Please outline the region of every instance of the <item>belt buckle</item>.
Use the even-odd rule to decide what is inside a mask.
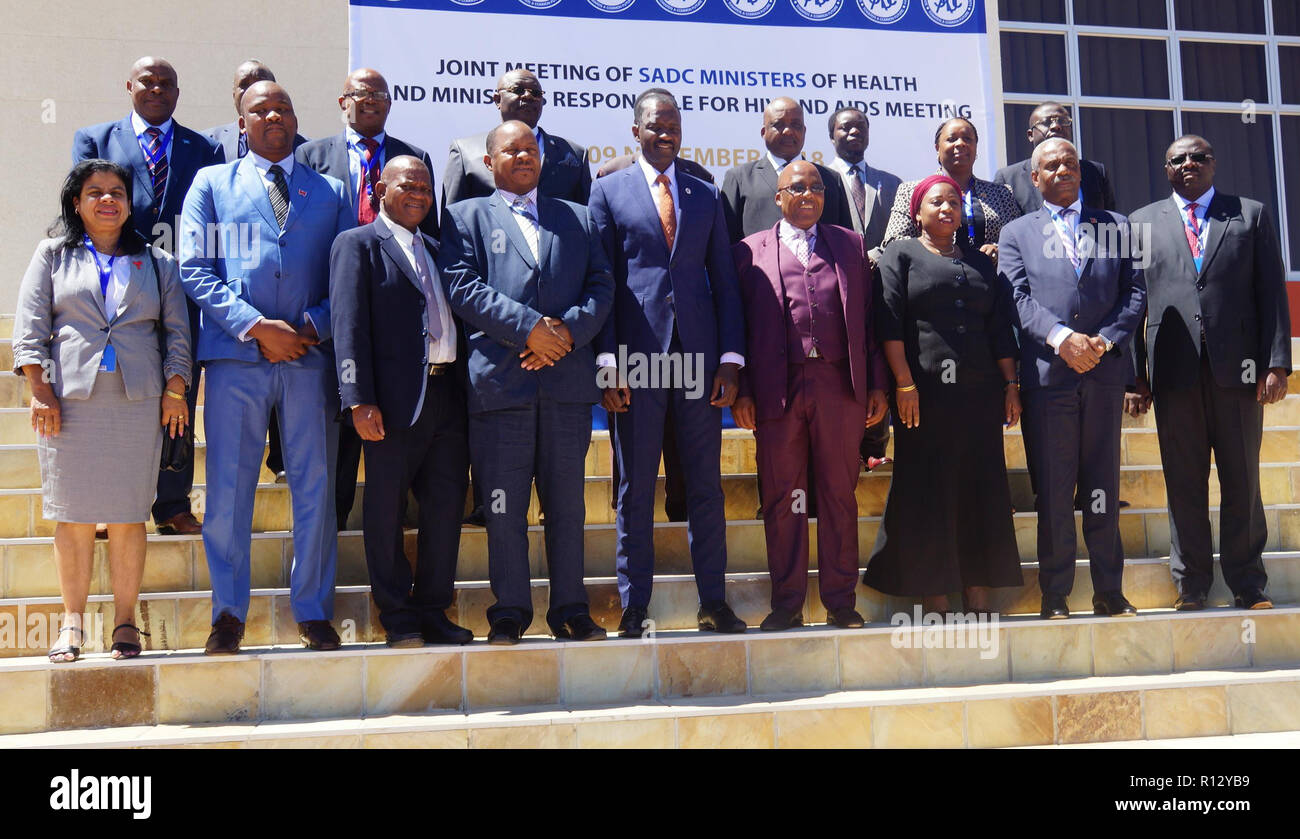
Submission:
[[[428,375],[432,376],[444,374],[448,365],[441,363],[428,363]]]

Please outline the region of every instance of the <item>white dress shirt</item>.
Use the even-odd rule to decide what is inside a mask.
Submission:
[[[112,258],[112,263],[108,285],[103,297],[102,308],[106,319],[111,322],[120,308],[129,277],[129,267],[132,257],[129,253]],[[93,262],[97,262],[100,268],[107,267],[111,256],[101,254],[97,257],[89,248],[84,248],[87,258]]]
[[[766,151],[766,156],[769,162],[778,174],[793,161],[802,158],[800,157],[793,158],[789,160],[782,160],[775,157],[770,151]]]
[[[349,171],[352,184],[359,201],[365,196],[362,178],[362,144],[363,136],[348,126],[346,131]],[[379,144],[370,163],[372,167],[378,167],[378,172],[382,172],[385,161],[385,132],[381,131],[372,138]]]
[[[173,122],[170,118],[160,125],[153,126],[141,117],[133,109],[130,118],[138,141],[147,144],[146,130],[151,127],[159,129],[164,137],[173,126]],[[163,152],[170,164],[171,152],[174,136],[168,138],[163,148]]]
[[[681,208],[678,183],[676,178],[675,161],[662,173],[655,169],[642,155],[637,155],[637,161],[646,179],[653,203],[657,206],[655,199],[656,190],[655,182],[661,173],[668,178],[668,187],[673,200],[676,223],[680,229]],[[617,367],[617,359],[614,353],[605,352],[597,354],[597,367]],[[743,367],[745,362],[743,355],[733,352],[723,352],[719,363],[733,363]]]
[[[1061,217],[1069,227],[1077,248],[1078,237],[1077,235],[1081,212],[1081,200],[1077,198],[1069,207],[1063,207],[1044,201],[1043,206],[1050,213]],[[1059,323],[1048,332],[1047,343],[1059,354],[1061,344],[1071,335],[1075,331],[1063,323]],[[1053,221],[1053,225],[1059,237],[1063,235],[1059,227]],[[1067,216],[1063,214],[1065,210],[1074,211]]]
[[[426,246],[422,253],[424,266],[433,280],[433,292],[439,315],[439,327],[440,337],[436,340],[430,340],[427,347],[427,363],[453,363],[457,356],[457,338],[455,325],[450,306],[441,287],[437,266],[433,260],[428,259],[429,254]],[[381,207],[378,216],[390,230],[412,269],[417,272],[413,244],[414,234],[387,216]]]
[[[778,235],[781,242],[795,254],[795,251],[791,243],[797,238],[806,239],[808,246],[808,253],[811,254],[815,248],[817,237],[816,233],[817,225],[813,225],[806,230],[798,229],[783,217],[778,224]]]
[[[1206,213],[1215,193],[1215,189],[1212,185],[1208,190],[1199,197],[1189,200],[1184,198],[1176,192],[1171,195],[1178,209],[1180,220],[1186,229],[1186,220],[1187,208],[1190,203],[1197,203],[1197,208],[1194,212],[1198,222],[1199,239],[1203,256],[1205,251],[1205,245],[1208,240],[1208,234],[1210,219]]]

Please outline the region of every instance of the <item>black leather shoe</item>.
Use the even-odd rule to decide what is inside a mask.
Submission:
[[[472,510],[463,520],[462,524],[467,526],[486,527],[486,520],[484,507],[480,505]]]
[[[205,655],[231,655],[239,653],[245,628],[244,623],[228,613],[223,613],[217,619],[205,644]]]
[[[392,648],[418,648],[423,646],[425,641],[421,633],[417,632],[411,633],[387,633],[385,642],[387,647]]]
[[[624,611],[620,621],[618,633],[619,637],[630,638],[641,638],[646,628],[642,625],[647,621],[647,610],[641,607],[629,606]]]
[[[827,619],[827,624],[840,628],[861,628],[865,626],[865,621],[861,614],[851,607],[839,608],[828,612]]]
[[[748,627],[723,600],[715,603],[702,604],[697,615],[698,628],[703,631],[713,631],[729,634],[744,633]]]
[[[1206,595],[1201,593],[1181,594],[1176,600],[1174,605],[1175,611],[1198,611],[1203,610],[1206,606]]]
[[[796,610],[780,609],[774,609],[769,615],[764,618],[760,625],[760,631],[780,631],[803,625],[802,614]]]
[[[494,645],[515,645],[521,640],[523,628],[520,622],[511,618],[502,618],[492,623],[488,636],[488,643]]]
[[[1254,610],[1273,609],[1273,603],[1262,591],[1254,590],[1235,596],[1234,603],[1237,608]]]
[[[472,631],[458,625],[446,617],[445,613],[440,610],[423,615],[421,621],[421,634],[425,642],[439,644],[455,644],[462,645],[470,643],[473,639]]]
[[[1137,615],[1137,611],[1119,591],[1107,593],[1095,594],[1093,600],[1094,616],[1132,617]]]
[[[550,624],[552,633],[557,640],[594,641],[605,640],[607,636],[606,630],[595,622],[588,613],[584,612],[573,616],[558,624]]]
[[[1065,596],[1061,595],[1054,595],[1044,594],[1042,598],[1040,612],[1040,619],[1066,619],[1070,617],[1070,613],[1067,604],[1067,600]]]
[[[304,647],[314,650],[325,651],[337,650],[341,645],[341,639],[328,620],[313,620],[299,623],[298,627],[300,639]]]

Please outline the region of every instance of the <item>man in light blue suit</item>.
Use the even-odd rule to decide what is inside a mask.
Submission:
[[[197,357],[206,366],[208,493],[204,540],[213,591],[213,630],[205,646],[208,654],[238,653],[250,596],[250,544],[254,497],[268,419],[273,406],[279,419],[292,501],[295,554],[291,574],[291,605],[305,647],[336,650],[340,640],[331,625],[337,545],[333,508],[334,463],[337,435],[338,390],[334,371],[328,291],[330,247],[336,235],[354,224],[344,184],[292,161],[297,120],[288,94],[279,84],[263,81],[250,86],[243,99],[241,119],[250,154],[238,161],[200,171],[185,201],[179,252],[183,284],[202,310]]]
[[[735,401],[746,342],[742,306],[720,194],[715,186],[681,171],[675,164],[681,141],[681,114],[670,95],[649,92],[638,99],[632,133],[643,150],[635,165],[594,182],[588,207],[614,271],[615,291],[613,311],[597,339],[598,365],[618,372],[612,377],[601,370],[604,406],[615,415],[613,435],[620,480],[617,489],[617,572],[624,613],[619,626],[622,637],[641,637],[646,622],[654,569],[653,508],[666,414],[673,416],[684,470],[690,545],[700,602],[699,628],[725,632],[743,632],[746,627],[725,602],[725,508],[720,476],[721,410]],[[641,382],[629,377],[633,361],[670,373]]]
[[[491,584],[497,602],[488,609],[490,643],[515,644],[533,620],[526,515],[534,478],[545,517],[546,562],[550,579],[549,627],[556,638],[585,641],[605,639],[607,633],[591,619],[584,582],[585,460],[591,434],[591,407],[600,397],[592,344],[608,314],[613,296],[613,282],[607,258],[584,205],[539,195],[541,156],[530,126],[512,119],[489,131],[485,157],[498,189],[490,196],[468,199],[447,207],[440,261],[454,312],[467,323],[471,455],[478,480],[483,483]]]

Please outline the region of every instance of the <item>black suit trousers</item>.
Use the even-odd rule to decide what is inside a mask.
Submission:
[[[373,597],[385,630],[390,634],[420,632],[422,616],[452,606],[469,458],[467,440],[467,411],[464,390],[454,375],[429,376],[420,416],[412,427],[402,417],[384,416],[385,439],[378,441],[363,441],[366,465],[366,489],[362,499],[363,538]],[[414,571],[404,552],[403,523],[409,490],[418,504],[418,535]]]
[[[1160,388],[1154,395],[1158,438],[1165,477],[1170,516],[1172,576],[1181,594],[1208,594],[1213,578],[1213,546],[1209,514],[1208,477],[1212,450],[1221,490],[1220,513],[1220,561],[1225,582],[1235,595],[1265,588],[1267,577],[1261,556],[1268,538],[1260,487],[1259,464],[1263,425],[1263,408],[1256,400],[1254,387],[1225,388],[1215,383],[1206,352],[1202,352],[1199,379],[1190,388]]]

